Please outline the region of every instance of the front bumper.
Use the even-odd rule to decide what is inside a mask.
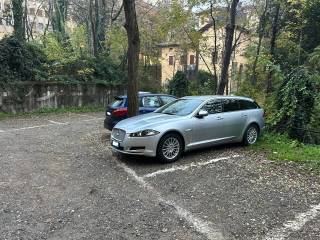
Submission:
[[[113,128],[120,120],[113,120],[109,118],[106,118],[104,121],[104,127],[109,130],[111,131]]]
[[[146,137],[133,137],[135,138],[129,137],[127,133],[123,141],[119,141],[111,136],[111,145],[113,151],[116,152],[125,154],[136,155],[141,155],[145,156],[154,157],[156,156],[157,149],[157,145],[160,138],[161,137],[156,136]],[[112,142],[115,141],[119,143],[118,147],[112,146]]]

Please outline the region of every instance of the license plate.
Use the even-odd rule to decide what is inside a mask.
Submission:
[[[112,141],[112,146],[117,147],[119,147],[119,142],[115,141]]]

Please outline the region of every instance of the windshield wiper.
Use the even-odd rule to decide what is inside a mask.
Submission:
[[[165,112],[161,112],[164,114],[171,115],[176,115],[173,113]]]

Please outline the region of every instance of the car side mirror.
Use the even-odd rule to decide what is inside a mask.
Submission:
[[[202,118],[207,116],[210,114],[205,110],[200,110],[196,116],[198,118]]]

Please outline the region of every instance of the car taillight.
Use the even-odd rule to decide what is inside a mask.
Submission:
[[[127,108],[121,108],[114,110],[112,113],[112,115],[118,117],[122,117],[127,115]]]

